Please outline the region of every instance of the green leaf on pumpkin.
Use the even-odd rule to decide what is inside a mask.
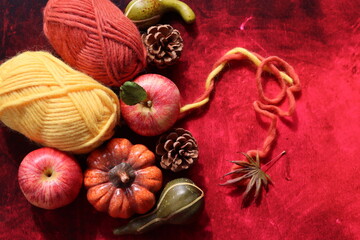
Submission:
[[[130,105],[134,105],[141,102],[145,101],[147,98],[147,94],[144,88],[140,86],[140,85],[136,83],[131,81],[126,81],[120,88],[120,98],[125,104]]]

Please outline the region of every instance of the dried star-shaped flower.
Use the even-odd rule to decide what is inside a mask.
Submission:
[[[252,157],[245,153],[243,153],[247,160],[248,161],[230,161],[235,164],[232,171],[223,176],[233,175],[233,178],[220,185],[225,185],[236,184],[245,185],[246,189],[243,195],[245,200],[248,198],[249,194],[252,190],[255,190],[254,199],[257,199],[259,196],[263,186],[267,191],[268,185],[271,180],[270,176],[264,171],[261,168],[259,156],[258,153],[255,160]]]

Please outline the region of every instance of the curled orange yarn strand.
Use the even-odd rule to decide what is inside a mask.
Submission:
[[[230,60],[249,60],[257,66],[256,77],[256,82],[259,95],[259,99],[253,102],[253,106],[255,111],[271,120],[267,134],[262,147],[260,150],[250,150],[246,153],[251,157],[257,156],[264,159],[270,151],[277,134],[277,121],[279,117],[291,116],[294,112],[296,103],[295,102],[294,92],[297,92],[301,90],[299,78],[292,66],[282,59],[275,56],[264,58],[243,48],[235,48],[227,53],[216,62],[206,81],[204,93],[197,99],[193,103],[185,105],[181,108],[182,117],[191,110],[198,108],[206,104],[209,100],[210,95],[214,88],[214,79],[223,69]],[[262,75],[264,71],[270,72],[279,83],[281,90],[277,96],[273,98],[269,98],[265,95],[262,84]],[[280,103],[284,101],[287,97],[288,103],[288,109],[284,110],[279,107]],[[279,68],[284,69],[284,71],[280,71]]]

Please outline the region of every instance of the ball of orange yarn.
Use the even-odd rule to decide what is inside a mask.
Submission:
[[[143,70],[146,64],[146,52],[144,47],[138,30],[131,20],[126,17],[118,7],[108,0],[49,0],[44,10],[44,31],[46,36],[53,47],[66,63],[79,70],[91,76],[95,79],[109,86],[119,86],[125,81],[130,80],[142,70]]]
[[[24,52],[3,63],[0,67],[0,119],[6,126],[23,134],[32,140],[42,145],[56,148],[60,150],[76,153],[85,153],[90,152],[112,136],[120,115],[119,101],[115,93],[90,77],[73,69],[60,60],[48,53],[40,52]]]

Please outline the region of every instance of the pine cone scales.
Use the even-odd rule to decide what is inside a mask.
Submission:
[[[198,158],[198,147],[196,141],[190,132],[181,128],[177,128],[169,133],[161,136],[159,140],[158,144],[156,148],[156,153],[161,156],[160,164],[162,168],[171,170],[174,172],[178,172],[182,170],[188,169]]]
[[[147,59],[148,63],[156,65],[159,68],[163,68],[169,65],[173,64],[180,58],[181,52],[183,48],[183,40],[181,36],[179,31],[175,29],[170,25],[165,24],[163,25],[159,25],[153,26],[148,29],[146,33],[142,34],[142,40],[147,50]]]

